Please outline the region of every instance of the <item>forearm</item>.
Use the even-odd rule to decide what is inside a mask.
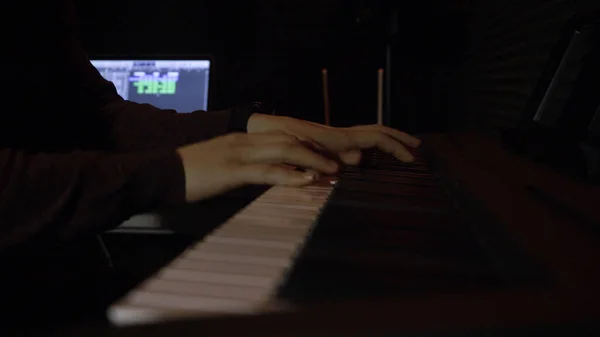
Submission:
[[[15,247],[28,243],[43,244],[48,242],[53,243],[87,233],[96,233],[116,226],[134,214],[149,211],[164,205],[184,202],[185,194],[185,180],[180,159],[176,153],[167,151],[148,154],[113,154],[90,152],[84,152],[68,154],[42,154],[32,155],[8,149],[0,151],[0,250]]]
[[[162,110],[146,104],[139,104],[128,101],[120,100],[108,104],[102,111],[102,118],[106,120],[111,130],[110,138],[113,142],[113,148],[118,151],[139,151],[166,148],[173,148],[192,143],[213,138],[234,131],[245,131],[248,116],[247,110],[234,108],[218,111],[199,111],[191,113],[178,113],[172,110]]]

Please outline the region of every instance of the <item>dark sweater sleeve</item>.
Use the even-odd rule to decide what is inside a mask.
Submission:
[[[184,202],[184,176],[179,156],[173,151],[158,151],[148,154],[115,154],[88,152],[78,152],[67,154],[28,154],[14,150],[2,149],[0,153],[0,223],[0,250],[17,246],[27,243],[55,243],[78,235],[95,233],[115,226],[137,213],[148,211],[160,206]]]
[[[250,115],[250,109],[245,107],[233,108],[217,111],[197,111],[190,113],[180,113],[170,110],[159,109],[147,104],[139,104],[124,100],[115,100],[102,108],[100,117],[106,125],[110,125],[110,140],[114,149],[118,151],[144,151],[154,149],[173,148],[192,143],[210,139],[231,132],[245,132],[247,121]]]
[[[180,159],[175,150],[177,146],[214,137],[235,130],[244,129],[249,115],[245,109],[230,109],[222,111],[180,114],[126,101],[119,97],[112,83],[106,81],[90,63],[77,40],[67,15],[62,10],[64,17],[56,22],[48,22],[49,38],[53,47],[53,75],[59,78],[60,92],[69,92],[68,111],[79,115],[68,116],[66,111],[57,118],[71,119],[74,125],[81,121],[98,129],[90,133],[102,139],[83,148],[90,150],[85,152],[53,153],[26,152],[17,147],[4,146],[0,148],[0,250],[32,244],[36,248],[42,243],[53,243],[85,234],[91,234],[115,227],[133,215],[154,210],[163,206],[185,202],[185,177]],[[80,148],[80,140],[73,138],[72,148]]]

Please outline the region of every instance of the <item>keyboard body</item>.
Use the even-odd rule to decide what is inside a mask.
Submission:
[[[600,294],[596,286],[600,276],[596,261],[600,254],[594,224],[600,219],[596,199],[600,195],[598,187],[579,184],[507,152],[496,142],[478,134],[427,135],[415,164],[404,164],[378,152],[366,152],[361,166],[344,169],[333,185],[330,181],[303,189],[272,188],[112,306],[108,313],[115,324],[135,326],[116,330],[131,335],[179,328],[183,335],[201,331],[218,335],[232,335],[241,330],[255,336],[273,333],[309,336],[313,334],[383,336],[389,333],[425,332],[446,335],[460,331],[493,331],[510,335],[516,331],[559,331],[566,326],[573,331],[585,332],[600,314],[594,303]]]

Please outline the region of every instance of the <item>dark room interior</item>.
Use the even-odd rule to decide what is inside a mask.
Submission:
[[[123,205],[142,212],[121,211],[94,222],[94,231],[55,244],[50,227],[19,247],[0,248],[0,257],[5,269],[0,296],[10,314],[0,328],[6,335],[103,336],[369,336],[597,336],[600,293],[600,90],[600,1],[592,0],[433,0],[407,2],[376,0],[211,0],[152,2],[141,0],[74,1],[76,35],[90,60],[211,60],[208,112],[260,103],[267,113],[327,125],[326,130],[363,130],[351,127],[378,124],[421,138],[420,148],[411,150],[415,163],[402,163],[380,150],[362,149],[360,163],[347,166],[341,156],[353,147],[335,152],[341,170],[300,197],[276,184],[241,183],[215,196],[175,205],[152,200],[140,207],[128,188],[143,178],[136,177],[111,191],[112,185],[91,196],[84,194],[89,185],[103,185],[76,169],[72,177],[86,177],[68,191],[93,206],[108,196],[125,195]],[[43,203],[54,183],[50,176],[30,195],[9,193],[13,179],[26,179],[33,171],[7,174],[2,171],[29,158],[12,153],[0,162],[0,223],[14,223],[17,212]],[[39,31],[39,55],[2,59],[5,66],[17,63],[36,72],[61,61],[52,53],[60,47],[41,41],[57,32],[44,33],[46,4],[30,12],[41,24],[31,27],[2,23],[6,37],[14,29]],[[27,117],[13,118],[14,111],[0,115],[0,150],[24,147],[26,155],[46,155],[45,151],[31,150],[13,122],[28,126]],[[6,90],[16,106],[37,109],[48,106],[62,123],[93,123],[86,116],[69,120],[50,100],[31,102]],[[81,211],[77,201],[63,202],[55,224],[76,223]],[[238,308],[255,300],[252,295],[269,286],[267,310],[249,314]],[[317,153],[327,146],[289,133]],[[285,275],[273,285],[266,267],[277,267]],[[158,287],[168,280],[178,290],[177,298]],[[166,152],[160,143],[164,133],[157,132],[151,151]],[[306,229],[301,238],[290,238],[293,224]],[[126,161],[119,165],[116,176],[136,165]],[[153,284],[161,295],[143,302]],[[51,117],[39,119],[34,130],[44,130]],[[219,281],[217,275],[237,275],[241,279]],[[235,263],[241,268],[234,271],[218,264]],[[29,15],[29,5],[20,4],[19,13]],[[5,232],[29,235],[26,229]],[[13,7],[2,5],[8,18]],[[96,136],[81,128],[78,135]],[[242,239],[268,242],[262,246]],[[29,222],[38,228],[44,220]]]

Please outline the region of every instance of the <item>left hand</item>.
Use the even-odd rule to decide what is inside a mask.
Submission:
[[[417,148],[420,144],[420,140],[403,132],[381,125],[371,125],[342,128],[331,127],[319,124],[287,117],[258,114],[253,114],[250,118],[247,125],[248,133],[267,132],[279,132],[294,136],[300,140],[311,144],[321,150],[336,154],[344,164],[355,165],[360,162],[362,149],[377,148],[382,151],[393,155],[400,160],[406,162],[411,162],[415,159],[406,147]]]

